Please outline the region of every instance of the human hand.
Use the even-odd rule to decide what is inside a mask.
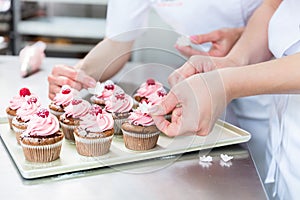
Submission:
[[[154,106],[149,110],[157,127],[164,133],[169,136],[176,136],[184,134],[195,134],[203,136],[209,134],[212,129],[214,124],[225,108],[230,99],[227,99],[226,93],[222,78],[217,70],[211,72],[194,75],[184,80],[173,86],[167,96],[160,104]],[[165,114],[172,112],[171,122],[167,121],[164,116]]]
[[[196,55],[198,56],[193,56],[181,67],[177,69],[172,73],[168,76],[168,81],[171,87],[183,80],[195,74],[200,73],[206,72],[221,68],[228,67],[239,66],[238,61],[228,57],[214,57],[204,56]]]
[[[50,99],[52,99],[56,96],[54,95],[59,92],[61,87],[64,85],[68,85],[75,89],[80,90],[84,88],[93,87],[95,87],[96,83],[96,82],[93,78],[89,76],[83,71],[74,67],[69,66],[60,64],[59,65],[55,65],[52,70],[52,72],[48,77],[49,89],[49,93],[48,95]]]
[[[222,29],[216,30],[206,34],[196,35],[190,36],[190,39],[192,43],[197,44],[201,44],[205,43],[210,42],[212,45],[209,51],[207,52],[194,49],[190,46],[183,46],[175,45],[175,48],[183,55],[187,57],[190,57],[194,55],[207,55],[212,56],[219,57],[227,55],[236,42],[240,37],[244,29],[245,28],[224,28]]]

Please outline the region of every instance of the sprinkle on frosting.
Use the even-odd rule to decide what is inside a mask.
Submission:
[[[68,117],[78,118],[82,117],[88,113],[91,105],[90,104],[88,101],[81,99],[73,99],[70,104],[66,107],[65,108],[65,115]]]
[[[35,136],[39,136],[43,137],[55,134],[58,130],[59,132],[59,122],[57,118],[57,117],[52,114],[49,114],[49,110],[47,115],[40,116],[36,114],[34,115],[33,116],[29,122],[28,125],[27,129],[23,132],[24,135]],[[42,110],[46,110],[48,109],[44,109]]]
[[[144,97],[148,98],[148,96],[154,93],[163,86],[160,82],[156,81],[153,79],[148,79],[147,81],[142,84],[141,85],[139,89],[138,89],[136,94],[134,95],[137,96]]]
[[[121,88],[117,88],[114,92],[114,95],[110,97],[110,99],[105,102],[106,106],[105,105],[105,110],[112,113],[123,113],[128,112],[132,109],[133,105],[133,98],[124,92]]]
[[[129,117],[128,118],[129,123],[133,124],[134,125],[149,126],[154,125],[154,122],[152,118],[149,114],[149,108],[151,107],[151,103],[141,102],[143,103],[140,103],[138,108],[132,112],[131,112]]]
[[[40,102],[36,96],[30,95],[32,96],[25,96],[25,100],[17,111],[16,113],[18,117],[19,117],[25,122],[30,120],[35,113],[36,115],[36,113],[38,109],[41,105]]]
[[[59,93],[56,94],[53,101],[55,105],[60,105],[65,106],[69,105],[69,103],[80,93],[77,90],[72,88],[68,85],[63,85]]]

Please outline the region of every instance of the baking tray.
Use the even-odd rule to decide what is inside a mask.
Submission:
[[[48,163],[35,163],[25,160],[21,146],[17,144],[14,132],[9,127],[8,123],[4,123],[0,124],[0,136],[10,155],[23,178],[27,179],[31,179],[61,174],[110,166],[161,157],[180,154],[193,151],[204,150],[204,149],[208,150],[212,148],[247,142],[251,137],[250,133],[225,122],[221,121],[218,121],[209,135],[204,137],[192,135],[188,136],[182,136],[171,138],[161,133],[156,147],[151,150],[139,152],[130,150],[125,147],[122,137],[114,137],[112,143],[109,153],[99,157],[87,157],[79,155],[76,150],[75,144],[65,139],[62,146],[61,154],[59,159]]]

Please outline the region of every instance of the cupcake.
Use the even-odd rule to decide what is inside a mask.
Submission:
[[[76,90],[67,85],[63,85],[59,93],[58,92],[51,103],[50,102],[49,108],[51,113],[58,117],[64,113],[64,108],[69,105],[69,104],[79,93],[80,92]]]
[[[142,151],[151,149],[155,147],[157,143],[159,136],[160,132],[157,128],[152,118],[149,114],[148,108],[152,106],[148,103],[144,102],[140,104],[138,108],[132,112],[131,112],[127,122],[123,123],[122,126],[123,136],[126,148],[137,151]]]
[[[133,98],[127,94],[120,88],[119,87],[116,91],[115,89],[114,95],[110,97],[111,98],[107,101],[106,102],[105,110],[108,112],[112,114],[114,121],[114,127],[115,133],[116,135],[120,135],[122,134],[121,127],[122,123],[127,120],[128,117],[133,106]]]
[[[95,88],[88,88],[89,94],[90,92],[93,96],[90,98],[91,102],[91,103],[99,105],[102,107],[105,107],[105,103],[113,94],[115,90],[118,86],[114,84],[114,82],[110,80],[108,80],[102,83],[98,82],[97,81]]]
[[[79,125],[80,121],[80,118],[85,116],[88,112],[91,106],[89,102],[85,100],[75,98],[77,99],[73,99],[70,104],[66,107],[65,108],[65,113],[62,115],[60,115],[59,119],[61,127],[66,139],[74,141],[75,140],[74,137],[73,133],[75,128]]]
[[[13,130],[15,131],[16,135],[17,142],[19,145],[19,137],[23,131],[24,131],[27,129],[28,123],[34,114],[36,114],[37,111],[41,105],[37,97],[32,95],[31,96],[27,96],[25,97],[26,101],[22,103],[21,107],[17,110],[16,115],[13,119],[12,122]]]
[[[33,162],[50,162],[55,160],[59,158],[61,150],[62,142],[64,137],[63,133],[59,129],[59,123],[57,117],[51,114],[48,109],[41,108],[32,118],[28,124],[27,130],[23,132],[20,137],[20,143],[22,147],[24,155],[26,160]]]
[[[29,89],[27,88],[22,88],[19,90],[19,94],[18,96],[14,96],[9,102],[9,107],[6,108],[6,111],[9,123],[11,129],[13,129],[12,124],[12,119],[17,115],[16,113],[17,111],[20,107],[22,103],[26,101],[25,97],[31,95],[31,93]]]
[[[144,100],[148,100],[148,97],[152,94],[156,92],[160,89],[164,87],[163,86],[160,82],[156,81],[153,79],[148,79],[146,82],[142,83],[138,90],[137,91],[134,95],[134,99],[139,103],[140,103]]]
[[[95,157],[103,155],[108,153],[111,145],[114,132],[113,125],[114,127],[114,122],[113,118],[111,114],[106,112],[98,105],[93,105],[90,110],[89,114],[81,118],[80,124],[74,131],[75,143],[77,152],[81,155],[91,157]]]

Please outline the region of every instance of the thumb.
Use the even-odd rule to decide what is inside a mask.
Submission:
[[[81,83],[84,88],[95,87],[96,85],[96,80],[92,78],[93,77],[87,75],[84,71],[80,70],[79,71],[77,78],[77,81]]]
[[[200,44],[210,42],[212,42],[218,39],[218,35],[216,31],[214,31],[206,34],[194,35],[190,36],[190,39],[192,43],[196,44]]]
[[[163,100],[162,102],[156,105],[152,106],[149,110],[150,114],[153,115],[164,115],[169,113],[175,108],[178,103],[177,97],[175,95],[171,90]]]

